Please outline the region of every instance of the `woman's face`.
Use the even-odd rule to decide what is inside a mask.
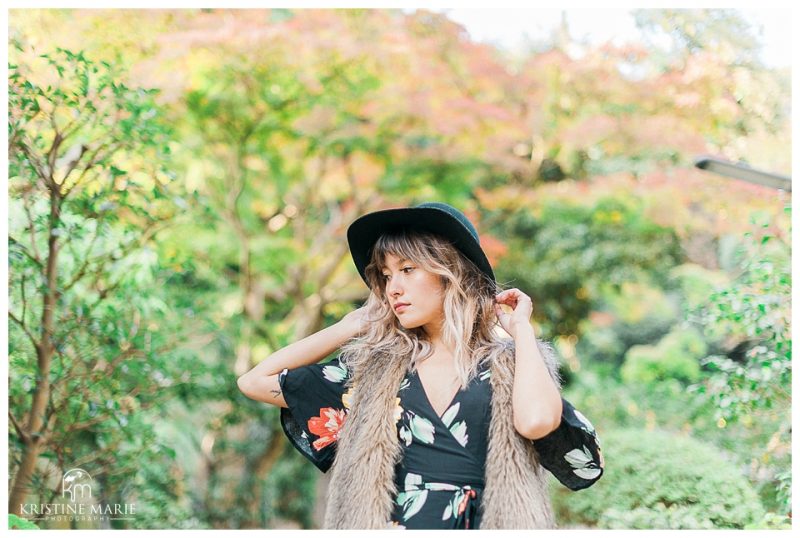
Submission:
[[[387,254],[385,260],[386,267],[381,268],[385,284],[385,293],[396,317],[404,328],[409,329],[427,325],[431,329],[440,327],[443,319],[443,288],[438,275],[427,271],[410,261],[402,259],[392,254]],[[394,308],[397,303],[406,303],[409,305],[399,309]]]

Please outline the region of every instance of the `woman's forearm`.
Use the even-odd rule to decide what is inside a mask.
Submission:
[[[530,439],[539,439],[558,427],[562,412],[562,405],[560,391],[553,381],[541,355],[533,328],[529,322],[520,322],[514,334],[516,347],[514,381],[512,401],[514,424],[520,434]]]
[[[311,364],[315,364],[338,349],[348,340],[354,336],[357,332],[353,324],[341,319],[340,321],[330,326],[282,348],[268,356],[249,371],[241,376],[239,381],[277,374],[285,368],[292,369]]]

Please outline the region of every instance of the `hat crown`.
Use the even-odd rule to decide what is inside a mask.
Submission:
[[[419,208],[435,208],[446,212],[459,221],[469,232],[475,240],[479,242],[479,235],[476,228],[468,218],[460,211],[454,207],[442,202],[426,202],[415,206]]]
[[[425,202],[412,207],[386,209],[366,214],[358,218],[348,227],[347,234],[348,242],[353,260],[364,282],[370,285],[365,273],[365,269],[370,260],[373,246],[384,232],[408,228],[432,232],[451,241],[456,248],[482,271],[492,282],[495,278],[491,265],[480,245],[479,235],[475,226],[463,213],[451,205],[441,202]]]

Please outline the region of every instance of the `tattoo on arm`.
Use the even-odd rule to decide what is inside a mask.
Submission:
[[[276,390],[274,389],[270,391],[272,392],[270,393],[274,394],[272,395],[277,397],[277,396],[281,395],[281,390]]]

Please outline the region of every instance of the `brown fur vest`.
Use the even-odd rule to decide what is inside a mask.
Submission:
[[[408,366],[407,360],[376,357],[375,365],[366,371],[353,372],[353,392],[348,417],[340,431],[328,494],[324,526],[329,529],[373,529],[386,528],[390,520],[397,490],[394,481],[394,469],[403,453],[393,416],[399,387]],[[512,414],[512,395],[515,360],[513,340],[502,340],[502,350],[491,364],[492,405],[485,473],[485,486],[481,501],[483,509],[481,529],[518,529],[555,528],[555,523],[548,495],[545,470],[541,467],[532,441],[519,435],[514,428]],[[538,340],[539,349],[551,376],[560,389],[556,358],[552,347]]]

